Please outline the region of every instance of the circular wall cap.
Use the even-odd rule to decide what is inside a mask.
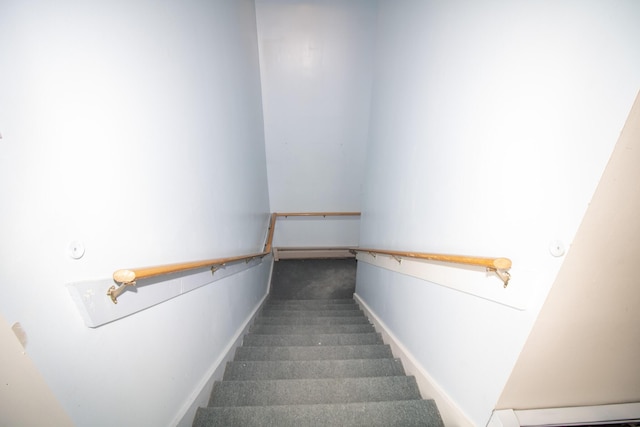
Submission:
[[[552,256],[556,257],[560,257],[564,255],[565,251],[564,244],[559,240],[555,240],[551,242],[549,246],[549,250]]]
[[[85,252],[85,250],[84,246],[82,242],[76,241],[72,241],[74,242],[71,242],[68,249],[69,253],[69,256],[74,259],[78,259],[82,258]]]

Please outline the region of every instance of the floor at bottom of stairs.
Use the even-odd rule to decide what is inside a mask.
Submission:
[[[301,260],[281,260],[274,263],[272,282],[270,294],[270,299],[283,299],[287,300],[298,299],[351,299],[355,291],[357,262],[355,259],[303,259]]]

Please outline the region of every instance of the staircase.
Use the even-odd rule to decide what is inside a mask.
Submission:
[[[272,297],[265,305],[236,353],[233,361],[227,364],[223,379],[215,383],[208,407],[198,409],[193,427],[216,426],[443,426],[437,407],[432,400],[422,400],[414,377],[406,376],[400,360],[394,358],[389,347],[385,344],[353,299],[274,299],[272,291]]]

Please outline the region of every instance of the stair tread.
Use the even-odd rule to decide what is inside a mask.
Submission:
[[[250,406],[337,403],[401,400],[414,400],[421,399],[419,391],[414,377],[400,376],[389,376],[385,377],[351,378],[321,379],[299,379],[248,381],[219,381],[214,384],[209,406]]]
[[[356,305],[356,301],[352,298],[336,299],[280,299],[270,298],[265,304],[282,304],[303,305],[307,304],[309,305],[313,305],[321,303],[342,304],[352,305]]]
[[[374,345],[316,346],[245,346],[237,348],[234,359],[235,361],[254,360],[311,360],[334,359],[338,360],[372,358],[393,358],[390,346],[381,344],[372,344]]]
[[[227,363],[223,380],[297,379],[355,377],[374,377],[404,375],[404,369],[399,359],[348,359],[350,360],[276,361],[233,361]]]
[[[360,309],[354,310],[335,310],[331,309],[325,310],[306,310],[284,309],[278,309],[266,308],[261,312],[260,316],[265,317],[341,317],[346,316],[363,317],[364,313]]]
[[[372,333],[350,334],[293,334],[271,335],[260,335],[250,334],[245,336],[243,345],[252,346],[285,346],[289,345],[298,346],[344,345],[356,345],[361,344],[365,345],[372,344],[379,344],[383,343],[380,333]]]
[[[435,403],[431,400],[406,400],[387,402],[368,402],[333,404],[291,405],[268,406],[228,407],[219,408],[211,407],[198,409],[193,426],[198,427],[220,425],[229,426],[296,427],[319,426],[382,426],[399,425],[407,427],[413,426],[444,427]]]
[[[208,407],[198,409],[193,423],[193,427],[220,426],[266,427],[355,426],[388,426],[393,425],[443,427],[443,423],[434,400],[422,400],[414,377],[406,376],[401,361],[394,356],[354,299],[314,300],[276,299],[272,294],[244,338],[243,345],[236,349],[234,360],[226,364],[223,380],[214,383]]]
[[[278,304],[268,303],[264,306],[264,310],[297,310],[318,311],[322,310],[353,311],[359,311],[360,309],[358,305],[354,304],[343,304],[327,303],[305,304]]]
[[[317,324],[319,325],[278,325],[258,324],[251,327],[248,334],[291,334],[295,333],[300,334],[323,334],[346,333],[364,333],[375,332],[374,327],[370,324],[349,324],[327,325]]]
[[[271,317],[259,317],[254,320],[254,325],[261,324],[284,324],[307,325],[326,324],[324,325],[335,324],[370,324],[370,321],[364,316],[321,316],[297,317],[273,316]]]

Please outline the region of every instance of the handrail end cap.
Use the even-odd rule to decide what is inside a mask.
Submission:
[[[499,270],[506,270],[510,269],[512,265],[512,261],[510,259],[506,258],[496,258],[493,263],[495,268]]]
[[[136,274],[133,270],[118,270],[117,271],[113,273],[113,279],[117,282],[123,284],[134,282],[136,278]]]

